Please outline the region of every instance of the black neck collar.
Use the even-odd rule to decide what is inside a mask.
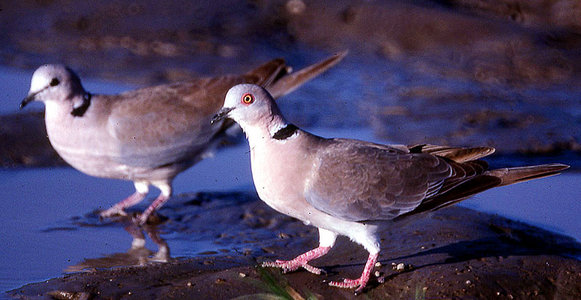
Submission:
[[[292,124],[288,124],[280,129],[271,137],[277,140],[284,140],[288,138],[294,134],[298,129],[298,127]]]
[[[82,117],[85,113],[91,104],[91,99],[92,95],[88,92],[84,94],[82,103],[81,104],[79,107],[74,107],[70,114],[74,116],[75,117]]]

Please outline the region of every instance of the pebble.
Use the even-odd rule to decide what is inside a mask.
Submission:
[[[306,5],[303,1],[299,0],[291,0],[286,3],[286,8],[289,13],[297,15],[298,14],[302,14],[306,9]]]

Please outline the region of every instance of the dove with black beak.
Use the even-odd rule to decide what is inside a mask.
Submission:
[[[487,170],[487,164],[479,159],[495,152],[493,147],[462,148],[428,145],[410,147],[399,145],[390,146],[349,139],[327,139],[306,132],[289,123],[280,112],[270,93],[259,85],[241,84],[231,88],[226,95],[224,106],[213,119],[213,123],[227,117],[238,123],[246,134],[251,152],[251,167],[254,184],[260,198],[275,210],[319,228],[319,246],[291,260],[266,262],[262,266],[282,268],[286,272],[303,268],[312,273],[321,274],[321,269],[311,266],[309,262],[326,254],[334,245],[338,235],[347,236],[354,242],[363,246],[370,253],[360,278],[329,282],[332,287],[355,288],[359,293],[367,284],[380,252],[380,243],[376,232],[380,226],[454,204],[486,189],[553,175],[569,167],[562,164],[554,164]]]

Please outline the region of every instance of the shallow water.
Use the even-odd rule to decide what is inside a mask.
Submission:
[[[116,253],[124,253],[130,249],[132,238],[120,225],[100,226],[80,225],[70,221],[96,210],[106,208],[133,192],[131,183],[127,182],[90,177],[70,168],[0,170],[0,189],[2,193],[0,205],[0,225],[5,246],[0,261],[0,290],[4,291],[34,282],[62,275],[64,270],[87,259],[104,257]],[[568,173],[563,175],[488,191],[466,201],[462,205],[516,219],[572,236],[581,242],[581,223],[578,218],[581,213],[581,192],[576,185],[581,179],[581,174]],[[247,145],[243,143],[234,147],[219,150],[214,157],[205,160],[177,177],[174,183],[176,194],[203,191],[226,191],[251,190],[252,186]],[[200,240],[195,237],[162,230],[160,235],[168,242],[172,257],[193,256],[208,251],[216,251],[221,247],[210,240]],[[315,129],[311,132],[324,136],[348,137],[378,141],[369,129]],[[148,237],[146,247],[157,252],[157,247]],[[155,197],[154,190],[140,209]],[[210,230],[224,230],[212,225]]]

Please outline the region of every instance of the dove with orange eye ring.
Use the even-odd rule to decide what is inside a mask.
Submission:
[[[379,227],[413,216],[418,216],[459,202],[475,194],[491,188],[554,175],[570,166],[562,164],[552,164],[488,170],[485,162],[479,159],[495,152],[492,147],[461,148],[430,145],[422,145],[410,147],[399,145],[382,145],[358,140],[334,138],[328,139],[311,134],[287,122],[268,91],[257,85],[243,84],[232,87],[227,93],[224,106],[214,118],[214,122],[227,117],[238,123],[246,134],[250,149],[252,176],[257,193],[262,200],[275,210],[318,228],[319,232],[319,246],[291,260],[285,261],[264,262],[263,266],[280,268],[285,272],[302,268],[319,275],[322,271],[308,263],[326,254],[334,246],[337,235],[344,235],[365,248],[370,253],[360,278],[329,282],[332,287],[356,288],[359,293],[367,284],[380,252],[380,243],[376,233]]]

